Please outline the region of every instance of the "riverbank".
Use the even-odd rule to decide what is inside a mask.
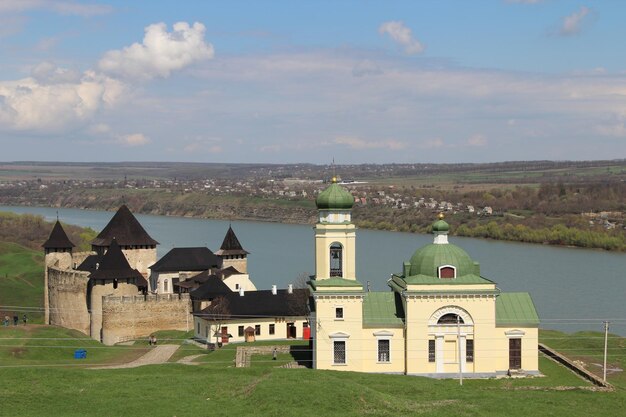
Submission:
[[[218,220],[242,220],[306,225],[316,223],[317,212],[313,199],[286,199],[251,197],[240,195],[212,195],[195,192],[173,192],[168,190],[140,189],[119,190],[115,189],[81,189],[51,194],[34,192],[17,196],[0,196],[0,203],[5,205],[51,207],[114,211],[126,203],[134,213]],[[447,212],[452,235],[516,242],[597,249],[620,252],[626,252],[626,230],[618,228],[609,229],[590,223],[588,219],[578,214],[548,216],[538,213],[487,215],[479,215],[462,212]],[[429,233],[432,222],[437,213],[430,209],[420,208],[399,208],[356,204],[353,210],[353,220],[358,227],[363,229],[418,233]]]

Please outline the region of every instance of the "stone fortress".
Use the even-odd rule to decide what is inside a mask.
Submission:
[[[45,252],[44,297],[45,323],[77,330],[108,345],[136,338],[145,337],[158,330],[190,330],[193,323],[191,298],[189,292],[201,284],[203,279],[193,280],[194,276],[218,276],[233,291],[243,289],[256,290],[247,273],[247,252],[241,246],[233,230],[229,228],[221,248],[215,254],[207,248],[174,248],[157,262],[157,242],[145,230],[125,204],[115,214],[107,225],[91,243],[92,252],[74,252],[75,245],[68,238],[59,221],[54,226],[49,238],[43,245]]]

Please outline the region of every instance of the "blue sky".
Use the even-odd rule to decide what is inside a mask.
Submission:
[[[477,1],[136,1],[1,0],[0,11],[0,160],[258,162],[368,163],[399,162],[481,162],[543,159],[566,160],[625,158],[626,154],[626,29],[626,1],[505,0]]]

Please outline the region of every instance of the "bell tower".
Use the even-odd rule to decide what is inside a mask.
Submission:
[[[319,194],[316,200],[316,205],[318,209],[318,221],[314,228],[315,232],[315,278],[318,282],[327,279],[335,278],[356,281],[355,258],[356,251],[355,246],[356,227],[351,221],[351,210],[355,200],[352,195],[337,183],[337,179],[333,177],[331,185]]]

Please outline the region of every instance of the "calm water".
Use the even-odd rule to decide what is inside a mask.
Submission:
[[[451,237],[450,241],[464,248],[474,260],[480,262],[482,275],[496,282],[499,288],[506,292],[525,291],[531,293],[544,327],[568,331],[588,330],[602,330],[602,320],[610,319],[612,332],[626,335],[626,254],[600,251],[502,242],[467,238]],[[311,226],[239,221],[233,221],[232,225],[243,247],[249,251],[249,269],[251,278],[260,289],[269,289],[273,283],[283,288],[303,274],[309,275],[314,272],[313,230]],[[370,281],[372,290],[387,290],[386,281],[391,273],[401,271],[402,262],[409,260],[415,250],[432,241],[432,236],[393,232],[358,230],[357,235],[357,278],[364,283]],[[160,242],[157,255],[162,256],[173,247],[206,246],[214,251],[219,249],[230,222],[224,221],[144,215],[136,215],[138,219],[151,236]],[[114,213],[73,209],[58,209],[60,219],[66,223],[87,226],[99,231],[108,223]],[[0,211],[39,214],[50,220],[55,220],[57,209],[49,208],[0,206]]]

